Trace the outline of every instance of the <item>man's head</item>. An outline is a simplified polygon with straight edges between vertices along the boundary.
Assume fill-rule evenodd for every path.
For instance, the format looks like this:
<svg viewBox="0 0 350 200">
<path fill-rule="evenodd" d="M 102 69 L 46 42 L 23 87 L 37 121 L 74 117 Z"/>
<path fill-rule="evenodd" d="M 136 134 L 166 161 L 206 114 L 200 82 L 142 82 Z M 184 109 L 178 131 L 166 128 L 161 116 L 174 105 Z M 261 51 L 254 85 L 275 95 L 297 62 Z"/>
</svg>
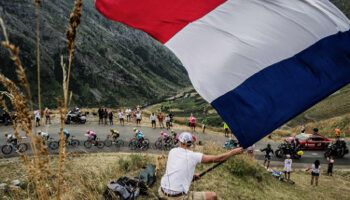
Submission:
<svg viewBox="0 0 350 200">
<path fill-rule="evenodd" d="M 191 147 L 191 146 L 193 142 L 193 138 L 191 134 L 192 133 L 186 132 L 184 132 L 180 134 L 179 137 L 179 142 L 181 143 L 182 147 L 189 147 L 187 148 Z"/>
</svg>

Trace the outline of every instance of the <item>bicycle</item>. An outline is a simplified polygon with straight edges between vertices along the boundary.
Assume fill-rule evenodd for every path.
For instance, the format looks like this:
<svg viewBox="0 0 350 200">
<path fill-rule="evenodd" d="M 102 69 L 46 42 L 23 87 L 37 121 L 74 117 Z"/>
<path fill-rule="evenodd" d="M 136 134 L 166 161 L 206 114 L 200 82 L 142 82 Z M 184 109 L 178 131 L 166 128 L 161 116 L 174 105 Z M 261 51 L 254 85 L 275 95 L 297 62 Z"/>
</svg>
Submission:
<svg viewBox="0 0 350 200">
<path fill-rule="evenodd" d="M 27 152 L 28 146 L 28 145 L 24 143 L 22 143 L 15 145 L 11 143 L 6 143 L 8 144 L 3 145 L 1 149 L 2 153 L 7 155 L 12 153 L 12 152 L 15 148 L 16 152 L 17 150 L 21 153 L 25 152 L 26 150 Z"/>
<path fill-rule="evenodd" d="M 91 138 L 89 139 L 88 139 L 84 142 L 84 146 L 89 149 L 90 148 L 91 148 L 93 144 L 96 146 L 98 147 L 96 148 L 102 149 L 105 145 L 105 143 L 104 142 L 99 140 L 99 138 L 96 138 L 96 140 L 94 140 Z"/>
<path fill-rule="evenodd" d="M 134 138 L 133 138 L 129 141 L 129 145 L 128 145 L 131 150 L 142 150 L 144 151 L 148 149 L 149 147 L 149 140 L 145 138 L 145 140 L 144 138 L 141 144 L 139 140 L 140 139 Z"/>
<path fill-rule="evenodd" d="M 105 144 L 105 146 L 109 147 L 113 144 L 117 146 L 115 147 L 119 147 L 118 148 L 122 146 L 124 146 L 124 141 L 116 138 L 119 138 L 117 137 L 116 137 L 114 142 L 110 139 L 111 137 L 109 134 L 104 142 Z"/>
<path fill-rule="evenodd" d="M 166 138 L 168 139 L 163 139 L 162 135 L 161 137 L 160 135 L 155 143 L 155 145 L 156 149 L 160 149 L 169 150 L 174 147 L 175 144 L 172 138 L 173 137 Z"/>
<path fill-rule="evenodd" d="M 76 147 L 80 145 L 80 141 L 76 139 L 74 139 L 74 136 L 70 136 L 70 140 L 69 138 L 67 142 L 66 141 L 66 146 L 69 146 Z M 55 150 L 59 148 L 59 142 L 61 141 L 55 141 L 51 138 L 49 138 L 48 145 L 49 148 L 53 150 Z"/>
</svg>

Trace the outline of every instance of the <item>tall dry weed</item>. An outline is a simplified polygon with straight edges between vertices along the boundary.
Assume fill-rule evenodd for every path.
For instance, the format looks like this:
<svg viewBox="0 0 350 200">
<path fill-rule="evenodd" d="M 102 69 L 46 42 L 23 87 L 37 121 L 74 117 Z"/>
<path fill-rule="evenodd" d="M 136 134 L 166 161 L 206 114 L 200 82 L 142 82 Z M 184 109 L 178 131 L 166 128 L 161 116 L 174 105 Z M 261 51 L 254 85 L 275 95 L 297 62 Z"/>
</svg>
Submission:
<svg viewBox="0 0 350 200">
<path fill-rule="evenodd" d="M 7 91 L 1 91 L 0 100 L 1 105 L 8 112 L 5 100 L 3 99 L 3 95 L 9 98 L 17 113 L 17 120 L 12 120 L 15 137 L 22 143 L 22 139 L 19 130 L 24 131 L 29 141 L 29 145 L 34 155 L 29 156 L 24 153 L 20 153 L 28 173 L 28 196 L 32 196 L 30 188 L 33 188 L 35 193 L 34 196 L 38 199 L 49 199 L 49 193 L 55 193 L 48 190 L 48 181 L 53 177 L 50 167 L 50 160 L 48 154 L 47 148 L 43 143 L 42 138 L 36 135 L 36 129 L 31 122 L 34 116 L 34 112 L 31 92 L 24 68 L 19 57 L 19 48 L 10 43 L 3 20 L 0 17 L 0 24 L 2 28 L 5 39 L 1 44 L 9 51 L 11 58 L 17 67 L 16 72 L 20 84 L 25 90 L 27 94 L 22 93 L 15 83 L 5 77 L 4 75 L 0 74 L 0 81 Z M 60 138 L 59 160 L 58 165 L 56 194 L 56 198 L 60 200 L 61 190 L 61 186 L 64 174 L 66 153 L 65 152 L 65 141 L 63 132 L 64 128 L 64 118 L 67 112 L 69 81 L 72 60 L 74 51 L 76 34 L 77 28 L 80 22 L 82 7 L 82 0 L 76 0 L 73 11 L 70 16 L 70 29 L 67 29 L 66 34 L 68 40 L 67 44 L 69 51 L 69 55 L 68 76 L 65 72 L 65 65 L 62 59 L 61 63 L 64 75 L 63 85 L 64 91 L 63 90 L 64 100 L 60 97 L 57 98 L 59 106 L 61 123 L 61 128 L 59 132 Z M 35 0 L 36 28 L 37 67 L 38 89 L 38 98 L 39 112 L 42 118 L 41 106 L 40 73 L 40 41 L 39 18 L 39 12 L 40 0 Z"/>
</svg>

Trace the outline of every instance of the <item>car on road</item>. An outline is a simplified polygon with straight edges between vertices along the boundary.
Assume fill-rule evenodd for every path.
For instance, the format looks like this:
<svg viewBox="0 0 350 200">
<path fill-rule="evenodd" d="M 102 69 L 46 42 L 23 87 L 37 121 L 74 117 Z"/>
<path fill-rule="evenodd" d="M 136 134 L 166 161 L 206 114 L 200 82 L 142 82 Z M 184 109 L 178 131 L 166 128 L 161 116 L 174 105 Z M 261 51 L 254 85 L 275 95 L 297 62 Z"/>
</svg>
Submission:
<svg viewBox="0 0 350 200">
<path fill-rule="evenodd" d="M 328 145 L 333 143 L 333 140 L 327 138 L 321 135 L 317 134 L 306 133 L 302 133 L 292 137 L 288 137 L 284 140 L 290 144 L 293 139 L 295 143 L 297 139 L 301 145 L 302 150 L 303 149 L 307 149 L 324 150 L 328 147 Z"/>
</svg>

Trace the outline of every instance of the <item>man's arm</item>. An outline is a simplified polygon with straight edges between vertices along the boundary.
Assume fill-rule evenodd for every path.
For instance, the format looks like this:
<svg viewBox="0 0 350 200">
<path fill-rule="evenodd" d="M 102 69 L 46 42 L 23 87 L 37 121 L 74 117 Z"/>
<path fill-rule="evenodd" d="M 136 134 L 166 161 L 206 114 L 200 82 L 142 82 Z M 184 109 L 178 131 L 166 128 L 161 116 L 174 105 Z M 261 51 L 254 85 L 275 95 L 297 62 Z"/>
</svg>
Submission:
<svg viewBox="0 0 350 200">
<path fill-rule="evenodd" d="M 208 163 L 219 162 L 224 161 L 231 157 L 231 156 L 239 154 L 243 152 L 243 148 L 237 148 L 233 150 L 226 153 L 225 153 L 218 155 L 203 155 L 202 158 L 201 163 Z"/>
</svg>

